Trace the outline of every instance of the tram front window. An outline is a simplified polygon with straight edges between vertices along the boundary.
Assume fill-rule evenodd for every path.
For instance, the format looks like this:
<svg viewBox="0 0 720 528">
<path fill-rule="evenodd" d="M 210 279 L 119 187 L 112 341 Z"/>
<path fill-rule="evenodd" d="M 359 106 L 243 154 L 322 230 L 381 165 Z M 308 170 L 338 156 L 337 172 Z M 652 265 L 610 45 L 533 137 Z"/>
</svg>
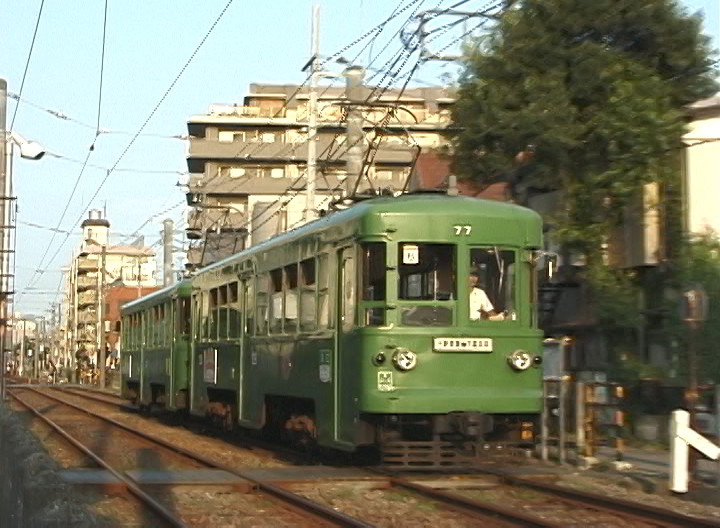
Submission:
<svg viewBox="0 0 720 528">
<path fill-rule="evenodd" d="M 400 308 L 401 323 L 406 326 L 448 326 L 453 324 L 453 310 L 456 294 L 454 254 L 455 246 L 447 244 L 426 244 L 409 242 L 399 244 L 398 267 L 398 301 L 415 301 L 416 304 L 409 305 L 404 303 Z"/>
<path fill-rule="evenodd" d="M 468 284 L 469 298 L 469 312 L 471 321 L 487 320 L 492 321 L 517 320 L 514 301 L 514 288 L 515 252 L 510 250 L 502 250 L 494 248 L 471 248 L 470 255 Z"/>
</svg>

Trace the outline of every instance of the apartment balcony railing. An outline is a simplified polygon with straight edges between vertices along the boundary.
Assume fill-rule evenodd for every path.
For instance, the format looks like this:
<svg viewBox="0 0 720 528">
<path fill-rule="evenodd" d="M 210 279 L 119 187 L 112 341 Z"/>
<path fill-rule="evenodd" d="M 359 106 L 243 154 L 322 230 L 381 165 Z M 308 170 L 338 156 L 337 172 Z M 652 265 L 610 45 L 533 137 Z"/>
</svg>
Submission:
<svg viewBox="0 0 720 528">
<path fill-rule="evenodd" d="M 97 277 L 91 276 L 78 276 L 76 284 L 77 289 L 80 290 L 91 288 L 97 288 Z"/>
</svg>

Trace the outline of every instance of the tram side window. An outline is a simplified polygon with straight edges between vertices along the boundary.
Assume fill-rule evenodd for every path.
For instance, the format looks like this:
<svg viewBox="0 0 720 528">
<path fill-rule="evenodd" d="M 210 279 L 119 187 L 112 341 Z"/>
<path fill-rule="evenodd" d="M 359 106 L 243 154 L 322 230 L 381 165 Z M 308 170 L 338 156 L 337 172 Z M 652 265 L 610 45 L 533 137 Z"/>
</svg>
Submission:
<svg viewBox="0 0 720 528">
<path fill-rule="evenodd" d="M 384 243 L 365 243 L 361 245 L 362 257 L 361 262 L 362 292 L 362 301 L 385 301 L 386 295 L 386 283 L 385 279 L 386 265 L 386 247 Z M 364 324 L 367 326 L 381 326 L 385 324 L 385 307 L 377 306 L 366 306 L 364 310 Z"/>
<path fill-rule="evenodd" d="M 186 298 L 179 298 L 176 301 L 175 317 L 176 315 L 175 329 L 179 334 L 188 335 L 190 332 L 190 301 Z"/>
<path fill-rule="evenodd" d="M 282 330 L 282 306 L 283 302 L 282 273 L 282 269 L 278 269 L 270 271 L 270 280 L 269 284 L 270 290 L 270 303 L 269 310 L 270 314 L 269 321 L 269 331 L 272 333 L 280 333 Z"/>
<path fill-rule="evenodd" d="M 350 248 L 343 251 L 342 266 L 342 283 L 341 308 L 342 330 L 347 331 L 351 330 L 355 325 L 356 279 L 356 273 L 355 260 L 350 252 Z"/>
<path fill-rule="evenodd" d="M 316 300 L 316 263 L 314 258 L 304 260 L 300 264 L 300 277 L 301 281 L 300 292 L 300 325 L 302 331 L 309 331 L 314 330 L 317 326 L 316 317 L 317 319 Z"/>
<path fill-rule="evenodd" d="M 201 292 L 200 305 L 200 336 L 202 340 L 207 340 L 209 337 L 209 325 L 210 321 L 209 316 L 210 311 L 209 306 L 209 293 L 210 292 L 206 291 Z"/>
<path fill-rule="evenodd" d="M 152 327 L 151 329 L 152 345 L 156 347 L 161 344 L 160 333 L 162 319 L 161 310 L 161 306 L 154 306 L 153 309 Z"/>
<path fill-rule="evenodd" d="M 228 320 L 229 328 L 228 337 L 233 338 L 237 338 L 241 337 L 241 332 L 242 314 L 239 293 L 239 286 L 237 281 L 229 284 L 228 287 L 228 299 L 229 321 Z"/>
<path fill-rule="evenodd" d="M 201 318 L 202 317 L 201 310 L 201 293 L 195 293 L 192 297 L 192 307 L 191 309 L 193 314 L 192 321 L 193 329 L 192 327 L 193 337 L 195 340 L 199 340 L 201 336 L 201 329 L 202 325 Z"/>
<path fill-rule="evenodd" d="M 218 323 L 218 308 L 219 294 L 217 288 L 212 288 L 209 293 L 209 301 L 208 324 L 208 334 L 207 336 L 209 340 L 213 340 L 217 339 Z"/>
<path fill-rule="evenodd" d="M 268 274 L 262 274 L 257 277 L 256 312 L 256 335 L 266 335 L 268 330 L 269 295 L 269 288 L 270 278 Z"/>
<path fill-rule="evenodd" d="M 140 320 L 144 319 L 144 344 L 146 348 L 150 348 L 153 346 L 152 339 L 152 334 L 153 324 L 152 313 L 151 309 L 148 309 L 143 312 L 143 318 Z"/>
<path fill-rule="evenodd" d="M 331 301 L 331 284 L 332 286 L 329 254 L 320 254 L 318 258 L 318 325 L 320 329 L 333 328 L 332 310 Z"/>
<path fill-rule="evenodd" d="M 298 294 L 298 264 L 295 263 L 284 267 L 284 314 L 283 329 L 284 333 L 295 333 L 297 328 L 299 295 Z"/>
<path fill-rule="evenodd" d="M 255 330 L 255 307 L 254 284 L 254 278 L 244 282 L 245 292 L 245 315 L 246 313 L 245 331 L 245 335 L 254 334 Z"/>
<path fill-rule="evenodd" d="M 218 306 L 217 310 L 218 332 L 218 339 L 222 340 L 227 339 L 228 335 L 228 297 L 227 284 L 222 286 L 218 287 Z"/>
<path fill-rule="evenodd" d="M 135 314 L 129 315 L 129 330 L 128 328 L 129 333 L 128 340 L 129 346 L 133 348 L 133 349 L 137 349 L 136 327 Z"/>
</svg>

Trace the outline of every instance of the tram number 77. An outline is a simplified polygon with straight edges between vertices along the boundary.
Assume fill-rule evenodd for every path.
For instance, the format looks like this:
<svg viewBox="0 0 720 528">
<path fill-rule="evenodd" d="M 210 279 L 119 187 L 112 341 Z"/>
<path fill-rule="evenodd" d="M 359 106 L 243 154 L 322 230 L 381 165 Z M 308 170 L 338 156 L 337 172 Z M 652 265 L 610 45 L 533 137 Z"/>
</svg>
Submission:
<svg viewBox="0 0 720 528">
<path fill-rule="evenodd" d="M 455 225 L 453 226 L 455 233 L 456 236 L 468 236 L 470 235 L 472 230 L 472 226 L 470 225 Z"/>
</svg>

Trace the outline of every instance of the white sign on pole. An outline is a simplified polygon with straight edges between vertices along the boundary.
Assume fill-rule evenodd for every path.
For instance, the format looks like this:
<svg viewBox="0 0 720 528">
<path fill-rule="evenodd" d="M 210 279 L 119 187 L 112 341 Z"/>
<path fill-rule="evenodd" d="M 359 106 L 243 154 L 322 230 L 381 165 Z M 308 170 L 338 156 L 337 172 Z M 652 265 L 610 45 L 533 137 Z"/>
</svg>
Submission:
<svg viewBox="0 0 720 528">
<path fill-rule="evenodd" d="M 671 459 L 670 486 L 671 491 L 678 493 L 686 493 L 688 489 L 688 467 L 689 447 L 693 447 L 709 458 L 716 460 L 720 457 L 720 448 L 690 428 L 690 414 L 684 410 L 677 410 L 672 413 L 670 428 L 671 438 L 670 455 Z"/>
</svg>

